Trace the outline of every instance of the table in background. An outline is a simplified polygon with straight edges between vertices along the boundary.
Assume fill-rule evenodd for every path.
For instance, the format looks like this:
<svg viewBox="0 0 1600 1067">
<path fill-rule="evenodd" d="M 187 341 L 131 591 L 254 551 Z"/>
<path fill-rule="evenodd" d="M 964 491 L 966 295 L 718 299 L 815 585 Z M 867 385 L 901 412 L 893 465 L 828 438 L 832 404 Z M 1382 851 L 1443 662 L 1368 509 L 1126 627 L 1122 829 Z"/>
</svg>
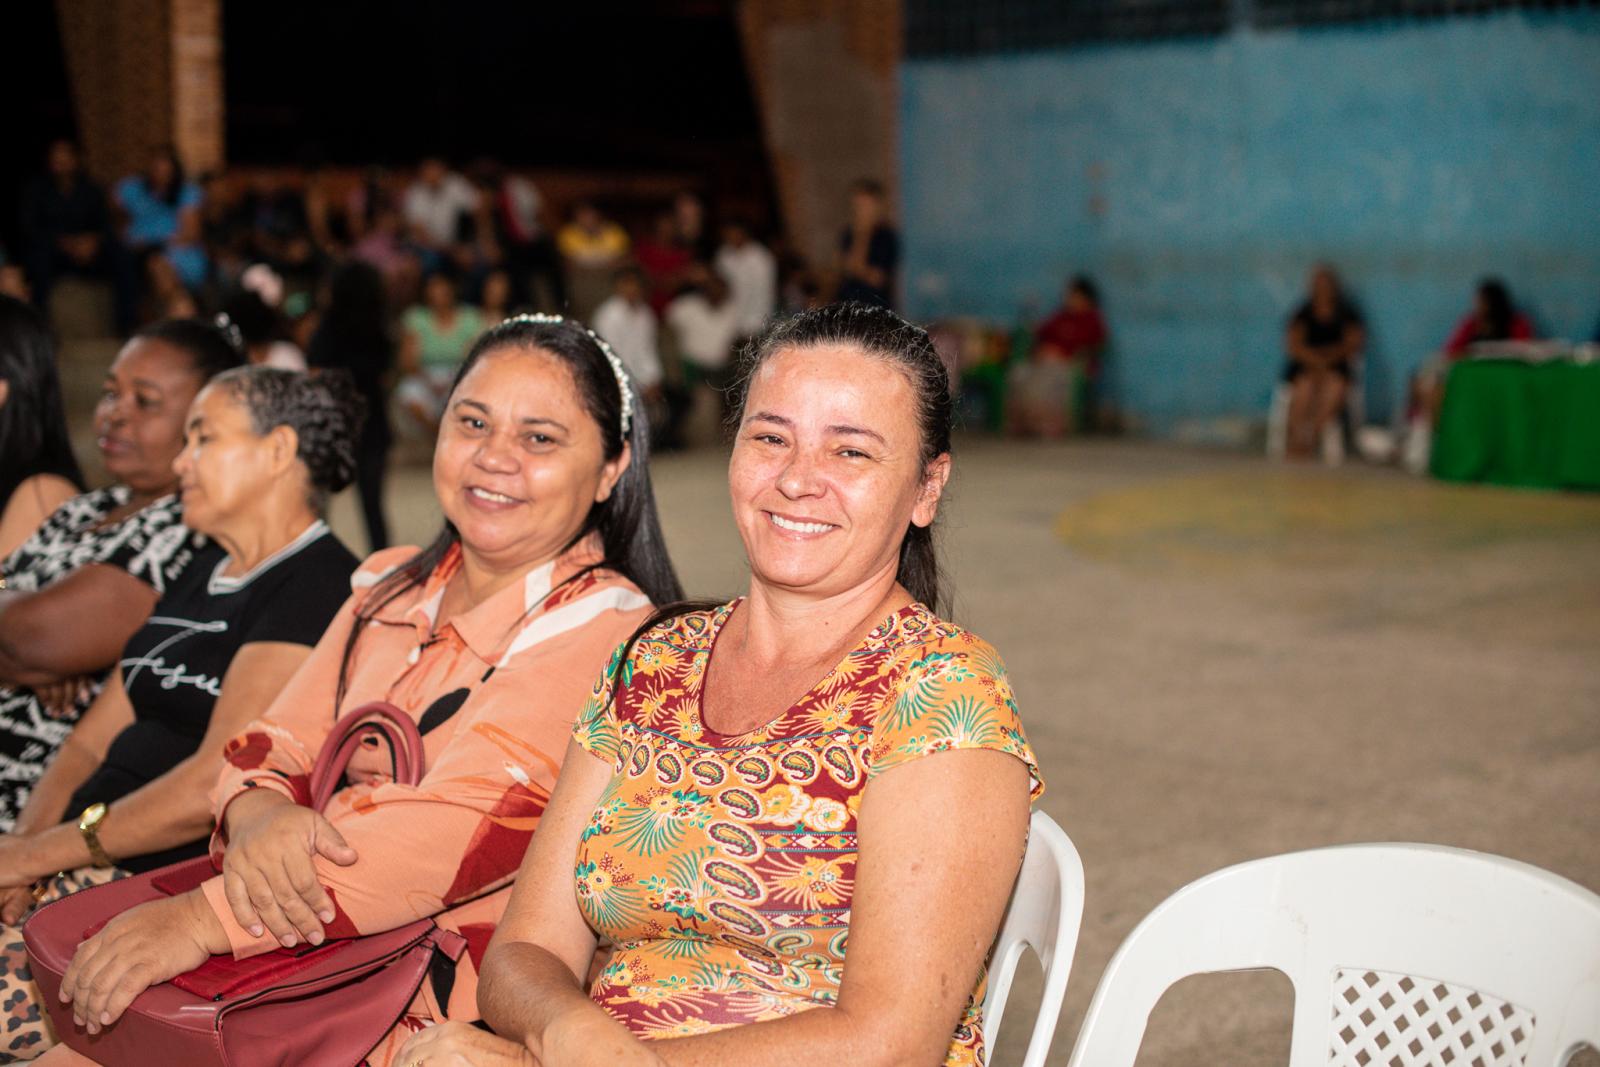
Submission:
<svg viewBox="0 0 1600 1067">
<path fill-rule="evenodd" d="M 1600 361 L 1567 359 L 1536 361 L 1474 357 L 1451 367 L 1435 433 L 1431 466 L 1434 476 L 1451 481 L 1482 481 L 1505 485 L 1550 488 L 1600 489 Z"/>
</svg>

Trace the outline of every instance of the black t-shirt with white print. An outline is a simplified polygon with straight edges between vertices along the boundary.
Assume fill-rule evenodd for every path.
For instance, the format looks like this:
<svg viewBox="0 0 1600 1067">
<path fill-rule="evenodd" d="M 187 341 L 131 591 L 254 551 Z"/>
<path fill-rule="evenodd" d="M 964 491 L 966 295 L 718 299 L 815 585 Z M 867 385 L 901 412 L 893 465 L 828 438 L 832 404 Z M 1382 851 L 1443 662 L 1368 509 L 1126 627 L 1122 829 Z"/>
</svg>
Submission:
<svg viewBox="0 0 1600 1067">
<path fill-rule="evenodd" d="M 282 642 L 312 646 L 320 639 L 348 596 L 350 576 L 359 562 L 322 522 L 317 522 L 289 545 L 240 578 L 223 577 L 226 557 L 212 567 L 194 568 L 171 587 L 126 646 L 119 666 L 136 719 L 114 739 L 101 766 L 73 797 L 65 813 L 73 820 L 92 802 L 112 803 L 173 769 L 199 748 L 232 659 L 243 645 L 259 642 Z M 158 854 L 120 860 L 118 865 L 137 872 L 205 853 L 205 838 Z"/>
</svg>

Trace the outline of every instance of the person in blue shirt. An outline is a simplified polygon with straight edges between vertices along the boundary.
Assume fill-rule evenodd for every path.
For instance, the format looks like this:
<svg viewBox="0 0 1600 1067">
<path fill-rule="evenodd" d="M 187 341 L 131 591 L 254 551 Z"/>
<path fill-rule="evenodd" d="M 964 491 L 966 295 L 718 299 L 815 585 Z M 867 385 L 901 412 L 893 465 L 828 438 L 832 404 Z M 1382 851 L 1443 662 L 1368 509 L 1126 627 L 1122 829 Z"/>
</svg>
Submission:
<svg viewBox="0 0 1600 1067">
<path fill-rule="evenodd" d="M 181 162 L 172 146 L 164 145 L 152 150 L 143 172 L 122 178 L 114 187 L 113 199 L 123 218 L 122 239 L 136 261 L 143 262 L 150 254 L 162 254 L 169 260 L 185 286 L 193 290 L 204 282 L 208 267 L 206 255 L 200 241 L 200 208 L 202 196 L 199 186 L 187 179 Z"/>
</svg>

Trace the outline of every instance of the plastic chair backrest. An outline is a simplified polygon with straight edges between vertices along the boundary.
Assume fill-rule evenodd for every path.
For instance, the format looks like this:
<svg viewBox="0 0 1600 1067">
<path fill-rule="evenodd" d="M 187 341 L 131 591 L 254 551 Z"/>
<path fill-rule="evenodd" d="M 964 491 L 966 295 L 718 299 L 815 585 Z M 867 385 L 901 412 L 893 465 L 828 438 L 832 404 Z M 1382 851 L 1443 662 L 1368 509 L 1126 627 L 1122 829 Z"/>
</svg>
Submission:
<svg viewBox="0 0 1600 1067">
<path fill-rule="evenodd" d="M 991 1056 L 1015 973 L 1024 950 L 1030 947 L 1041 960 L 1044 978 L 1043 994 L 1022 1067 L 1043 1067 L 1055 1030 L 1078 937 L 1084 898 L 1084 877 L 1081 859 L 1066 833 L 1044 813 L 1036 811 L 1031 816 L 1028 845 L 991 958 L 983 1015 L 985 1045 Z"/>
<path fill-rule="evenodd" d="M 1151 1011 L 1167 988 L 1189 974 L 1274 968 L 1289 977 L 1295 998 L 1289 1067 L 1444 1067 L 1556 1067 L 1585 1042 L 1600 1047 L 1600 897 L 1566 879 L 1517 861 L 1440 845 L 1373 844 L 1332 847 L 1252 861 L 1211 874 L 1179 890 L 1150 913 L 1126 939 L 1108 966 L 1091 1003 L 1068 1067 L 1132 1067 Z"/>
</svg>

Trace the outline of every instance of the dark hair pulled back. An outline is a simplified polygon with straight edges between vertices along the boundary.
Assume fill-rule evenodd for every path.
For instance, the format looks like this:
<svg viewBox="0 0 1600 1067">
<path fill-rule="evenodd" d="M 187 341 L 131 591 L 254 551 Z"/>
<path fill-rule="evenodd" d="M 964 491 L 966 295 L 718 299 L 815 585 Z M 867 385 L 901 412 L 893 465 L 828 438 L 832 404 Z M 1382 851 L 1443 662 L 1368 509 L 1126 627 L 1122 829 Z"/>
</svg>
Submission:
<svg viewBox="0 0 1600 1067">
<path fill-rule="evenodd" d="M 157 340 L 182 350 L 190 359 L 195 371 L 204 382 L 224 371 L 245 365 L 245 354 L 224 329 L 213 323 L 193 318 L 173 318 L 158 321 L 141 329 L 134 335 L 134 339 Z"/>
<path fill-rule="evenodd" d="M 649 426 L 644 403 L 629 381 L 631 422 L 626 439 L 631 459 L 606 500 L 592 504 L 584 523 L 565 548 L 570 548 L 596 532 L 602 543 L 602 559 L 589 569 L 610 569 L 632 581 L 656 605 L 679 601 L 683 595 L 661 531 L 649 473 Z M 623 451 L 622 410 L 624 397 L 609 360 L 597 339 L 581 323 L 567 319 L 512 318 L 486 331 L 471 348 L 452 382 L 451 396 L 483 356 L 504 349 L 539 351 L 557 358 L 571 373 L 585 409 L 598 426 L 607 462 L 616 459 Z M 422 584 L 459 541 L 459 532 L 447 521 L 433 543 L 378 582 L 366 599 L 346 647 L 337 699 L 342 700 L 350 657 L 364 623 L 396 597 Z"/>
<path fill-rule="evenodd" d="M 923 467 L 952 450 L 953 406 L 948 371 L 926 331 L 883 307 L 856 302 L 841 302 L 806 311 L 774 322 L 746 346 L 730 401 L 729 427 L 736 428 L 743 417 L 751 381 L 760 368 L 775 355 L 789 349 L 835 346 L 852 348 L 897 366 L 912 388 L 920 436 L 920 456 Z M 937 613 L 943 608 L 941 580 L 933 526 L 921 526 L 909 524 L 900 548 L 897 580 L 916 599 Z"/>
<path fill-rule="evenodd" d="M 347 372 L 325 371 L 315 376 L 261 365 L 234 368 L 215 377 L 211 386 L 226 390 L 248 410 L 254 431 L 262 436 L 283 425 L 295 431 L 297 439 L 297 457 L 307 468 L 310 506 L 320 515 L 325 508 L 328 496 L 348 486 L 355 476 L 357 443 L 367 412 L 366 401 L 356 391 Z"/>
</svg>

